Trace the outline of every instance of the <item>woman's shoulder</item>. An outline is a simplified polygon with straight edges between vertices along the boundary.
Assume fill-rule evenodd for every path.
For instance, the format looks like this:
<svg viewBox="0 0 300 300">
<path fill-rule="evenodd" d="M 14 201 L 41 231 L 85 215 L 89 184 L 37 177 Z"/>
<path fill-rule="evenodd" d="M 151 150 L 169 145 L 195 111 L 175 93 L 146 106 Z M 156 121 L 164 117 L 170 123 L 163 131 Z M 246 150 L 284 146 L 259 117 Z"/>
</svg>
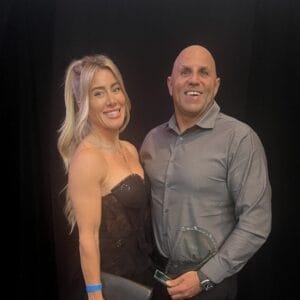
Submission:
<svg viewBox="0 0 300 300">
<path fill-rule="evenodd" d="M 126 140 L 120 140 L 121 146 L 125 148 L 126 150 L 135 155 L 137 155 L 137 150 L 135 146 L 133 144 Z"/>
<path fill-rule="evenodd" d="M 88 172 L 93 172 L 93 170 L 97 173 L 102 172 L 107 170 L 107 162 L 102 152 L 98 149 L 92 145 L 85 141 L 82 141 L 78 146 L 71 160 L 70 165 L 70 169 L 80 170 L 84 171 L 85 170 Z"/>
</svg>

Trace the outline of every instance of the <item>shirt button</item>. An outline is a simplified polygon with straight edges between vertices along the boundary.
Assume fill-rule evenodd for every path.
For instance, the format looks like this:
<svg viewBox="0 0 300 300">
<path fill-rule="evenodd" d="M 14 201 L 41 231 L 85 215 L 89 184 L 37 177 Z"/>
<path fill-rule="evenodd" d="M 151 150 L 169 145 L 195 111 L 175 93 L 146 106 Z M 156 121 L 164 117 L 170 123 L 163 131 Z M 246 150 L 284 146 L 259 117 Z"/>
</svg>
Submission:
<svg viewBox="0 0 300 300">
<path fill-rule="evenodd" d="M 168 213 L 169 211 L 169 209 L 165 209 L 164 212 L 164 213 Z"/>
</svg>

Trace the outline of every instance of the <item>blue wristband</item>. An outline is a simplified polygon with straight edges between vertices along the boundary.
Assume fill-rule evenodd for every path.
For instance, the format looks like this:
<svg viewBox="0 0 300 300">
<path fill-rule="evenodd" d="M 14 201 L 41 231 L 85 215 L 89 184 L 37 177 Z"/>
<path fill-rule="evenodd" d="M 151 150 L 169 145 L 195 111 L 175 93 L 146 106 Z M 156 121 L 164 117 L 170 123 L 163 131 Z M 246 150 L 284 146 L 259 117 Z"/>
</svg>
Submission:
<svg viewBox="0 0 300 300">
<path fill-rule="evenodd" d="M 101 291 L 102 289 L 102 284 L 94 284 L 92 285 L 86 285 L 86 291 L 87 293 Z"/>
</svg>

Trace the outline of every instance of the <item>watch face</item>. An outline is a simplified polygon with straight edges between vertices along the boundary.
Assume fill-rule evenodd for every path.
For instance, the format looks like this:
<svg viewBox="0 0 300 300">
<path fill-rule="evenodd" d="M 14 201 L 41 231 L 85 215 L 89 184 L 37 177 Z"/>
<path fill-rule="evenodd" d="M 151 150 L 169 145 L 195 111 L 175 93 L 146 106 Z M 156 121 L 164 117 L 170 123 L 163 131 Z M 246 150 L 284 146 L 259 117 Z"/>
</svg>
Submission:
<svg viewBox="0 0 300 300">
<path fill-rule="evenodd" d="M 208 291 L 214 287 L 214 283 L 208 279 L 205 280 L 201 283 L 202 287 L 205 291 Z"/>
</svg>

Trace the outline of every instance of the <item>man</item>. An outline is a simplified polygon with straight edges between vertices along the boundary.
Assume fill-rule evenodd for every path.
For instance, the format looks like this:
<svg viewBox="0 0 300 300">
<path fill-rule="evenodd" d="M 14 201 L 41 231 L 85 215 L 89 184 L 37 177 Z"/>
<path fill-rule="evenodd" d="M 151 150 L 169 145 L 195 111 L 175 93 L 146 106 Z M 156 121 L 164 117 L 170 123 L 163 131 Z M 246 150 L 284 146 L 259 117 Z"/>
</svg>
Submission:
<svg viewBox="0 0 300 300">
<path fill-rule="evenodd" d="M 247 125 L 220 112 L 220 108 L 214 99 L 218 91 L 220 80 L 217 76 L 215 62 L 210 52 L 202 46 L 193 45 L 184 49 L 175 60 L 172 72 L 167 81 L 169 91 L 174 103 L 174 114 L 169 121 L 151 130 L 146 137 L 140 151 L 141 159 L 152 184 L 152 211 L 154 234 L 157 247 L 156 262 L 161 270 L 166 272 L 172 280 L 167 280 L 167 296 L 161 296 L 157 299 L 174 299 L 235 299 L 237 290 L 235 274 L 240 270 L 267 239 L 271 228 L 271 189 L 268 178 L 267 163 L 263 147 L 256 133 Z"/>
</svg>

